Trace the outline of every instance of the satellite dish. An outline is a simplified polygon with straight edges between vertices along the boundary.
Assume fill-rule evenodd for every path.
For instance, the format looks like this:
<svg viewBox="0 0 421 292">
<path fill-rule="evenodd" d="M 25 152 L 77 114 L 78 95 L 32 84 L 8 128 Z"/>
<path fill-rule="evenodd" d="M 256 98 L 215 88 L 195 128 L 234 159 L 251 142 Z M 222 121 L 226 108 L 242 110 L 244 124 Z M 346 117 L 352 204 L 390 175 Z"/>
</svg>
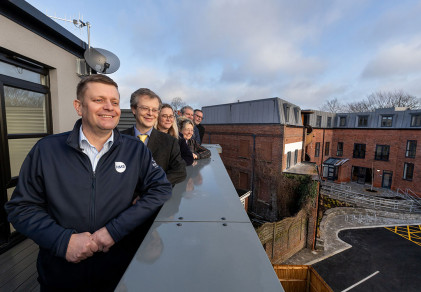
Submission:
<svg viewBox="0 0 421 292">
<path fill-rule="evenodd" d="M 116 55 L 104 49 L 94 48 L 91 47 L 84 52 L 84 57 L 88 65 L 94 70 L 100 73 L 106 74 L 110 74 L 115 72 L 119 69 L 120 65 L 120 61 Z"/>
</svg>

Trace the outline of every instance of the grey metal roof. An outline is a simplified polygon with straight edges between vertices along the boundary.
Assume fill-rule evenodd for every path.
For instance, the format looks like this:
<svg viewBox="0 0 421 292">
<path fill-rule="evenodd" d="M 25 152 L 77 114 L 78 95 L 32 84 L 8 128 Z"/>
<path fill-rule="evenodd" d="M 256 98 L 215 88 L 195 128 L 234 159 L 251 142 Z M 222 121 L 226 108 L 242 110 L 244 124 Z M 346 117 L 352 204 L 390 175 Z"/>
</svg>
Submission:
<svg viewBox="0 0 421 292">
<path fill-rule="evenodd" d="M 298 106 L 279 98 L 275 97 L 275 98 L 264 99 L 241 102 L 209 106 L 203 107 L 204 119 L 203 124 L 283 124 L 302 126 L 301 117 L 301 110 Z"/>
<path fill-rule="evenodd" d="M 321 128 L 329 128 L 326 124 L 328 116 L 332 118 L 332 124 L 331 128 L 365 128 L 398 129 L 406 128 L 417 129 L 421 129 L 421 126 L 415 127 L 411 126 L 411 120 L 413 115 L 421 115 L 421 109 L 413 110 L 406 108 L 380 108 L 382 109 L 377 109 L 373 112 L 345 113 L 330 113 L 314 110 L 309 116 L 309 124 L 313 127 L 317 127 L 317 116 L 322 116 L 322 121 Z M 392 121 L 392 126 L 388 127 L 382 126 L 382 117 L 391 117 Z M 367 125 L 359 125 L 359 119 L 366 116 L 367 120 Z M 345 125 L 341 125 L 341 118 L 344 118 Z"/>
<path fill-rule="evenodd" d="M 411 127 L 411 120 L 413 115 L 421 115 L 421 109 L 415 110 L 411 110 L 408 108 L 383 108 L 381 109 L 377 109 L 373 112 L 349 113 L 338 113 L 335 122 L 335 127 L 346 128 L 380 128 L 384 129 L 391 128 L 410 128 L 421 129 L 421 127 Z M 388 127 L 382 126 L 382 117 L 392 117 L 392 126 Z M 360 117 L 367 117 L 367 126 L 361 126 L 358 122 Z M 345 126 L 340 126 L 340 117 L 346 117 L 346 122 Z"/>
<path fill-rule="evenodd" d="M 216 148 L 211 148 L 211 158 L 201 160 L 194 166 L 187 166 L 187 179 L 174 187 L 172 198 L 165 203 L 116 289 L 118 291 L 199 291 L 240 291 L 244 292 L 267 291 L 284 291 L 263 248 L 261 243 L 245 211 L 220 157 Z"/>
</svg>

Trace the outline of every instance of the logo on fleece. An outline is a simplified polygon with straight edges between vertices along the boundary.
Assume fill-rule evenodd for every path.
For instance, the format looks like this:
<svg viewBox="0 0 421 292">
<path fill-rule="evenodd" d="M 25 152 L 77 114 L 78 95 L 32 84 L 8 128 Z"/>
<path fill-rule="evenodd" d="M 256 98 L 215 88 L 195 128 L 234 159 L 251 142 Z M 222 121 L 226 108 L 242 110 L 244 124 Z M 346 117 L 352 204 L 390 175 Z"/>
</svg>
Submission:
<svg viewBox="0 0 421 292">
<path fill-rule="evenodd" d="M 122 162 L 115 162 L 115 168 L 117 172 L 122 173 L 126 170 L 126 165 Z"/>
<path fill-rule="evenodd" d="M 158 165 L 152 157 L 152 165 L 154 168 L 158 168 L 159 166 Z"/>
</svg>

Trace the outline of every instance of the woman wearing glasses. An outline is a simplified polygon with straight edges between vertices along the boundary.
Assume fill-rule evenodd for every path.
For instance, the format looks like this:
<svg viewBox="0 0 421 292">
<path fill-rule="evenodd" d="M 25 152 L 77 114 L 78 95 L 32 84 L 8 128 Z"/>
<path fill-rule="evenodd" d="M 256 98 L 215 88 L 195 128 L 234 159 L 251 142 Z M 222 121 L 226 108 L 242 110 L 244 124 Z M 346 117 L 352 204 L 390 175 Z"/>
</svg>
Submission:
<svg viewBox="0 0 421 292">
<path fill-rule="evenodd" d="M 187 166 L 192 164 L 194 160 L 193 155 L 186 142 L 184 139 L 179 139 L 179 134 L 177 125 L 176 121 L 172 107 L 168 104 L 163 104 L 160 111 L 155 128 L 160 131 L 168 134 L 178 139 L 181 155 L 185 162 Z"/>
<path fill-rule="evenodd" d="M 178 125 L 180 129 L 180 136 L 179 140 L 185 140 L 190 149 L 193 154 L 193 158 L 196 159 L 200 159 L 209 158 L 211 155 L 211 151 L 202 146 L 198 144 L 196 140 L 192 139 L 192 138 L 194 131 L 194 125 L 193 121 L 189 119 L 184 117 L 180 117 L 178 121 Z"/>
</svg>

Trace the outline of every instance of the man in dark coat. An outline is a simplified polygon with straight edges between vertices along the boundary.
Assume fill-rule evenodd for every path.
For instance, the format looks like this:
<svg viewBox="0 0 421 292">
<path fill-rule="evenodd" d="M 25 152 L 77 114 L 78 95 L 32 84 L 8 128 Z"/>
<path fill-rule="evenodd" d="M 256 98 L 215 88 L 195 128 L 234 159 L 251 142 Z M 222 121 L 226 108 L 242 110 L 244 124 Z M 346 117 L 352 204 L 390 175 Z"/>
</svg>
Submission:
<svg viewBox="0 0 421 292">
<path fill-rule="evenodd" d="M 142 88 L 135 91 L 131 96 L 130 103 L 132 112 L 136 119 L 136 123 L 134 126 L 122 131 L 123 134 L 138 137 L 148 148 L 151 152 L 153 157 L 156 162 L 165 172 L 169 181 L 173 185 L 182 181 L 186 178 L 186 165 L 181 156 L 178 141 L 172 136 L 159 131 L 154 128 L 162 102 L 159 96 L 149 89 L 145 88 Z"/>
<path fill-rule="evenodd" d="M 171 195 L 171 186 L 163 170 L 156 165 L 149 150 L 141 143 L 132 137 L 123 135 L 116 129 L 120 116 L 120 99 L 117 84 L 107 76 L 98 74 L 89 76 L 81 80 L 77 88 L 77 98 L 74 102 L 74 106 L 81 119 L 77 121 L 72 131 L 46 137 L 37 142 L 30 152 L 22 165 L 17 186 L 10 201 L 5 205 L 9 220 L 18 231 L 36 242 L 40 247 L 37 263 L 38 275 L 41 291 L 113 291 L 132 258 L 137 247 L 137 242 L 132 239 L 151 219 Z"/>
<path fill-rule="evenodd" d="M 199 109 L 195 109 L 194 112 L 194 116 L 193 120 L 196 128 L 198 129 L 200 140 L 201 143 L 199 144 L 203 143 L 203 139 L 205 132 L 205 128 L 201 123 L 203 120 L 204 115 L 202 110 Z"/>
</svg>

